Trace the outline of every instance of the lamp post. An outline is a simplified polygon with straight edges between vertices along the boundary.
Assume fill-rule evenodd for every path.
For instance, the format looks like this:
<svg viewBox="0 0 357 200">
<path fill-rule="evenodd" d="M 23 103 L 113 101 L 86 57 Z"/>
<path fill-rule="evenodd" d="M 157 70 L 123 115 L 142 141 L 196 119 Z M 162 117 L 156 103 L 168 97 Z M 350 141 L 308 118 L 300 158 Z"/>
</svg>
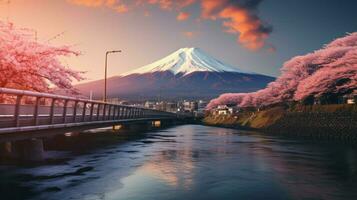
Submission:
<svg viewBox="0 0 357 200">
<path fill-rule="evenodd" d="M 104 88 L 104 102 L 108 101 L 107 100 L 107 62 L 108 58 L 107 60 L 109 54 L 114 53 L 119 53 L 122 51 L 120 50 L 115 50 L 113 51 L 108 51 L 106 52 L 105 61 L 105 73 Z"/>
</svg>

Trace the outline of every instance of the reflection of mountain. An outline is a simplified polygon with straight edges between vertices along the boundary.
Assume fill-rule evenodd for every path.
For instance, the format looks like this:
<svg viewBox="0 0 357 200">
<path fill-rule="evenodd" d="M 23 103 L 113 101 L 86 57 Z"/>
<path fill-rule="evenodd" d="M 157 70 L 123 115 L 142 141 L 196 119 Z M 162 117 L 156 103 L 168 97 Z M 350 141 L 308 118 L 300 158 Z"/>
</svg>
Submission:
<svg viewBox="0 0 357 200">
<path fill-rule="evenodd" d="M 160 180 L 173 187 L 180 187 L 188 189 L 192 186 L 194 177 L 193 171 L 195 167 L 194 167 L 192 159 L 193 157 L 191 149 L 181 151 L 169 150 L 161 152 L 161 155 L 154 158 L 149 162 L 145 163 L 139 170 L 141 170 L 150 175 Z"/>
<path fill-rule="evenodd" d="M 356 194 L 355 190 L 357 173 L 357 159 L 355 149 L 340 148 L 336 145 L 316 143 L 309 143 L 305 141 L 292 141 L 249 131 L 245 132 L 229 129 L 198 126 L 180 126 L 167 131 L 167 133 L 159 133 L 149 140 L 155 143 L 150 144 L 149 151 L 145 146 L 145 160 L 140 167 L 134 169 L 133 174 L 123 180 L 124 189 L 116 194 L 114 199 L 130 194 L 132 198 L 126 199 L 138 199 L 143 197 L 147 199 L 355 199 Z"/>
<path fill-rule="evenodd" d="M 190 98 L 209 98 L 214 97 L 222 93 L 231 92 L 251 92 L 265 87 L 270 82 L 274 80 L 272 77 L 244 71 L 224 63 L 210 56 L 198 48 L 183 48 L 158 61 L 146 66 L 134 70 L 116 77 L 108 78 L 108 93 L 110 97 L 135 98 L 156 98 L 160 95 L 164 98 L 175 98 L 179 97 Z M 75 86 L 80 90 L 83 95 L 89 95 L 90 90 L 98 98 L 102 97 L 103 91 L 103 80 L 95 81 Z"/>
<path fill-rule="evenodd" d="M 273 172 L 272 176 L 277 180 L 292 199 L 350 199 L 351 192 L 343 185 L 338 183 L 344 182 L 348 184 L 354 184 L 352 180 L 357 180 L 357 174 L 356 169 L 357 159 L 355 151 L 345 152 L 347 155 L 341 157 L 342 152 L 338 149 L 331 149 L 320 144 L 301 144 L 294 142 L 283 141 L 275 144 L 263 138 L 259 143 L 252 145 L 250 149 L 251 156 L 256 160 L 260 160 L 269 171 Z M 346 194 L 346 197 L 332 198 L 335 194 Z M 258 133 L 257 137 L 261 137 Z"/>
</svg>

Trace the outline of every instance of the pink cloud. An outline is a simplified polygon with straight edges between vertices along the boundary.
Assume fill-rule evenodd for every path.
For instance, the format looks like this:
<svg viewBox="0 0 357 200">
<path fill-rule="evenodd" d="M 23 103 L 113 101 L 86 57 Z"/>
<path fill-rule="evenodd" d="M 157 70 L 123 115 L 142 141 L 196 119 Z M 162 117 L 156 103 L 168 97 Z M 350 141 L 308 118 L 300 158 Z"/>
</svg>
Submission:
<svg viewBox="0 0 357 200">
<path fill-rule="evenodd" d="M 264 48 L 271 52 L 275 50 L 271 45 L 267 45 L 266 41 L 272 30 L 270 26 L 264 23 L 257 15 L 257 8 L 262 0 L 185 0 L 135 0 L 131 1 L 115 0 L 66 0 L 69 2 L 78 5 L 93 7 L 100 7 L 105 6 L 114 10 L 120 13 L 128 12 L 138 6 L 152 5 L 156 5 L 162 10 L 178 12 L 177 19 L 179 21 L 189 20 L 190 14 L 184 11 L 185 8 L 191 6 L 196 3 L 200 3 L 201 7 L 201 19 L 214 20 L 221 19 L 223 22 L 224 31 L 237 36 L 237 42 L 246 48 L 255 51 Z"/>
<path fill-rule="evenodd" d="M 113 7 L 113 9 L 120 13 L 125 13 L 129 11 L 129 7 L 128 6 L 124 4 L 119 4 L 121 5 L 117 5 Z"/>
<path fill-rule="evenodd" d="M 90 7 L 98 7 L 106 5 L 110 5 L 114 3 L 115 0 L 66 0 L 70 3 L 74 3 L 73 4 L 85 6 Z"/>
<path fill-rule="evenodd" d="M 201 0 L 202 13 L 202 17 L 206 19 L 216 20 L 217 19 L 223 19 L 223 25 L 226 29 L 225 28 L 225 32 L 232 34 L 237 35 L 237 42 L 241 44 L 245 47 L 251 50 L 258 50 L 266 46 L 266 40 L 269 36 L 272 30 L 270 26 L 264 24 L 256 14 L 257 7 L 260 1 L 250 1 L 253 3 L 248 4 L 249 1 L 237 1 L 223 0 L 219 1 L 211 0 Z"/>
<path fill-rule="evenodd" d="M 66 0 L 70 3 L 77 5 L 83 6 L 96 8 L 97 7 L 102 7 L 104 6 L 114 10 L 115 11 L 119 13 L 124 13 L 129 11 L 129 6 L 121 1 L 122 0 Z"/>
<path fill-rule="evenodd" d="M 189 19 L 190 15 L 189 13 L 185 12 L 180 12 L 177 17 L 177 20 L 180 21 L 184 21 Z"/>
<path fill-rule="evenodd" d="M 196 36 L 197 36 L 198 33 L 196 32 L 191 31 L 188 31 L 181 33 L 186 37 L 191 39 L 192 38 Z"/>
</svg>

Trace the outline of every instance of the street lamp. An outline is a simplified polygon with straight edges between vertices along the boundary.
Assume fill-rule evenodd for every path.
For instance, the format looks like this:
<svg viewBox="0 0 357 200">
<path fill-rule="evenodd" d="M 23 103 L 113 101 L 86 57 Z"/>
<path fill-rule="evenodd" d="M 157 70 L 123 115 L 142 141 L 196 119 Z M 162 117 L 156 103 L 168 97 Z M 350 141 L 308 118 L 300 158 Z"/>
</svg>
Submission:
<svg viewBox="0 0 357 200">
<path fill-rule="evenodd" d="M 113 51 L 108 51 L 106 52 L 105 61 L 105 78 L 104 82 L 105 80 L 104 87 L 104 102 L 108 101 L 107 100 L 107 60 L 108 54 L 115 53 L 119 53 L 122 51 L 120 50 L 115 50 Z"/>
</svg>

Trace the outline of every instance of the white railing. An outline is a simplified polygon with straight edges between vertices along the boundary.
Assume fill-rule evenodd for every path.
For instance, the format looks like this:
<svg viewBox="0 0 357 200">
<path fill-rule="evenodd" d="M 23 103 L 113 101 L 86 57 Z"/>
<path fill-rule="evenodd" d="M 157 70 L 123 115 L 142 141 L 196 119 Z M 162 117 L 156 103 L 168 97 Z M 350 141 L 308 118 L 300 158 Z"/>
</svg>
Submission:
<svg viewBox="0 0 357 200">
<path fill-rule="evenodd" d="M 53 94 L 36 92 L 4 88 L 0 88 L 0 94 L 3 99 L 5 95 L 14 99 L 10 103 L 0 104 L 0 128 L 21 127 L 61 124 L 77 123 L 84 122 L 103 122 L 130 119 L 153 118 L 175 118 L 180 117 L 174 113 L 165 112 L 156 110 L 129 106 L 120 105 L 98 101 L 58 95 Z M 22 103 L 26 100 L 31 103 Z M 32 99 L 32 101 L 28 101 L 28 99 Z M 45 104 L 47 101 L 48 105 Z"/>
</svg>

